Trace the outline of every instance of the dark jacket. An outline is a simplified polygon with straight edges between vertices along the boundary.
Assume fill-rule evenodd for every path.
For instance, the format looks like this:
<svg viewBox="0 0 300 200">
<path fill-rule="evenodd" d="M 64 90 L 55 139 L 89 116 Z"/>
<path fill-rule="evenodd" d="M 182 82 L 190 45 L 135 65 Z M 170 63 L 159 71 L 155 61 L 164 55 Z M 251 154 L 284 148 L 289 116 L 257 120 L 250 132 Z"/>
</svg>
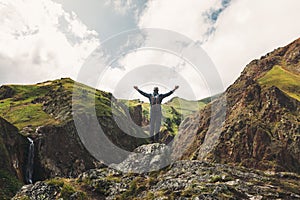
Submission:
<svg viewBox="0 0 300 200">
<path fill-rule="evenodd" d="M 173 90 L 170 91 L 170 92 L 163 94 L 162 94 L 146 93 L 138 89 L 137 91 L 142 95 L 148 98 L 150 102 L 151 105 L 161 104 L 162 100 L 166 97 L 170 96 L 173 92 Z"/>
</svg>

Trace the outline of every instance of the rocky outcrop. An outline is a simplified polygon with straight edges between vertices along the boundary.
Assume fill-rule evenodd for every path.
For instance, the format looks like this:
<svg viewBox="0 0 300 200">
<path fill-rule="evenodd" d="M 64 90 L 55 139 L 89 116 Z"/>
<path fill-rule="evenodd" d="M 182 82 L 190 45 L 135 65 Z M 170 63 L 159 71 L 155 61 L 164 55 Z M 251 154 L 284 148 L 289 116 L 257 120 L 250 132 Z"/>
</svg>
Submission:
<svg viewBox="0 0 300 200">
<path fill-rule="evenodd" d="M 22 187 L 17 197 L 16 195 L 13 199 L 21 199 L 25 196 L 29 198 L 27 199 L 36 200 L 45 199 L 49 200 L 51 199 L 55 199 L 55 198 L 59 192 L 59 187 L 55 186 L 56 185 L 51 185 L 44 182 L 37 182 L 33 185 L 26 185 Z M 20 198 L 18 197 L 19 195 L 20 197 Z"/>
<path fill-rule="evenodd" d="M 142 105 L 140 104 L 132 107 L 129 107 L 129 111 L 131 118 L 136 125 L 141 126 L 142 126 L 143 119 L 142 112 Z"/>
<path fill-rule="evenodd" d="M 288 58 L 293 65 L 287 67 L 284 65 L 286 69 L 295 69 L 291 73 L 300 68 L 298 59 L 300 39 L 299 39 L 286 47 L 280 48 L 258 60 L 252 61 L 245 69 L 235 83 L 228 88 L 224 94 L 209 104 L 200 112 L 184 121 L 174 143 L 174 149 L 173 154 L 176 156 L 180 154 L 182 159 L 195 159 L 211 161 L 222 163 L 234 163 L 249 167 L 267 170 L 300 172 L 300 139 L 299 135 L 300 129 L 300 102 L 296 99 L 292 98 L 275 86 L 268 87 L 260 85 L 257 81 L 275 66 L 287 63 Z"/>
<path fill-rule="evenodd" d="M 90 155 L 90 153 L 86 150 L 77 134 L 76 128 L 72 122 L 69 122 L 64 125 L 58 126 L 54 126 L 50 125 L 37 128 L 34 140 L 35 145 L 34 168 L 33 181 L 46 180 L 44 179 L 58 176 L 63 177 L 75 177 L 79 174 L 89 169 L 96 167 L 98 161 Z"/>
<path fill-rule="evenodd" d="M 144 173 L 142 172 L 156 171 L 170 164 L 170 149 L 167 145 L 156 143 L 152 143 L 154 144 L 143 145 L 137 148 L 122 162 L 116 165 L 114 165 L 116 164 L 109 166 L 117 169 L 120 171 L 125 172 Z"/>
<path fill-rule="evenodd" d="M 271 173 L 254 170 L 250 170 L 246 168 L 229 166 L 230 165 L 209 163 L 198 161 L 177 161 L 168 168 L 158 172 L 146 173 L 145 174 L 123 173 L 111 168 L 93 169 L 81 174 L 77 179 L 65 181 L 65 184 L 70 184 L 69 188 L 75 188 L 70 190 L 67 199 L 81 199 L 71 197 L 84 193 L 86 194 L 85 199 L 168 199 L 250 199 L 300 199 L 299 187 L 300 179 L 299 175 L 292 173 Z M 14 199 L 20 199 L 26 196 L 32 199 L 37 199 L 42 195 L 45 197 L 60 198 L 64 193 L 62 180 L 55 180 L 57 187 L 54 189 L 48 185 L 54 180 L 42 183 L 37 183 L 33 186 L 25 187 L 18 193 Z"/>
</svg>

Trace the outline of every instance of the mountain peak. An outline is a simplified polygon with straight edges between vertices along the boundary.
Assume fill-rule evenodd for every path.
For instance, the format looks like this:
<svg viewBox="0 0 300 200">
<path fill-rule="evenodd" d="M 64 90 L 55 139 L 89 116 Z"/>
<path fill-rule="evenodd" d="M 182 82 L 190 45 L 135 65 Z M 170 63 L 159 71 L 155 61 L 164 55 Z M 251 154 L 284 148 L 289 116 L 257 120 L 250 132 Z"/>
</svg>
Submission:
<svg viewBox="0 0 300 200">
<path fill-rule="evenodd" d="M 201 159 L 224 163 L 233 163 L 240 164 L 245 166 L 267 170 L 300 172 L 300 159 L 299 155 L 300 139 L 299 137 L 300 127 L 299 123 L 300 119 L 300 77 L 298 73 L 300 68 L 300 39 L 286 46 L 277 49 L 258 60 L 254 60 L 248 64 L 238 79 L 227 89 L 225 93 L 215 101 L 209 104 L 192 118 L 184 121 L 178 135 L 179 140 L 174 142 L 175 153 L 182 149 L 182 144 L 190 144 L 184 149 L 187 149 L 182 158 L 187 159 Z M 223 121 L 223 126 L 215 127 L 215 124 L 221 120 Z M 222 109 L 226 116 L 222 120 Z M 196 135 L 190 135 L 197 130 Z M 212 115 L 216 115 L 215 119 L 212 119 Z"/>
<path fill-rule="evenodd" d="M 241 75 L 237 81 L 241 79 L 246 79 L 250 78 L 255 79 L 255 80 L 264 75 L 267 71 L 271 70 L 274 66 L 278 65 L 280 66 L 284 66 L 284 69 L 288 71 L 297 75 L 299 75 L 300 73 L 300 38 L 286 46 L 278 48 L 262 57 L 260 59 L 256 59 L 250 62 L 245 68 L 241 74 Z"/>
</svg>

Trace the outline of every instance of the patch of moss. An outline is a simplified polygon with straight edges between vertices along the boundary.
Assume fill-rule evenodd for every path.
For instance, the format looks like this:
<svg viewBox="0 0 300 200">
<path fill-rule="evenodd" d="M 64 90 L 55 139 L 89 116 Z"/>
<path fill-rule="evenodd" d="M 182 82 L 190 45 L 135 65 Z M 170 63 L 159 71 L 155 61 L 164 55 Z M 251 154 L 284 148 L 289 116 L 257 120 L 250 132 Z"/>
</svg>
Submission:
<svg viewBox="0 0 300 200">
<path fill-rule="evenodd" d="M 115 199 L 123 200 L 132 199 L 133 199 L 140 193 L 147 190 L 145 189 L 147 189 L 145 185 L 144 179 L 140 177 L 137 177 L 130 183 L 129 188 L 128 190 L 124 192 Z"/>
<path fill-rule="evenodd" d="M 22 196 L 19 200 L 30 200 L 30 197 L 26 196 Z"/>
<path fill-rule="evenodd" d="M 158 182 L 158 179 L 154 177 L 148 177 L 146 181 L 147 181 L 147 185 L 149 186 L 153 186 L 154 185 Z"/>
<path fill-rule="evenodd" d="M 234 179 L 226 174 L 221 174 L 219 175 L 215 175 L 211 177 L 210 182 L 214 183 L 219 182 L 225 182 L 229 181 L 234 180 Z"/>
<path fill-rule="evenodd" d="M 189 187 L 187 188 L 181 192 L 181 196 L 188 197 L 192 197 L 195 193 L 195 189 L 193 187 Z"/>
<path fill-rule="evenodd" d="M 72 195 L 77 191 L 72 186 L 68 184 L 64 184 L 62 187 L 61 192 L 60 191 L 61 195 L 60 196 L 64 199 L 70 199 L 71 195 Z"/>
<path fill-rule="evenodd" d="M 55 186 L 60 188 L 60 193 L 59 197 L 65 199 L 70 199 L 71 196 L 76 193 L 76 196 L 78 200 L 82 200 L 86 199 L 86 193 L 78 189 L 77 190 L 76 182 L 71 182 L 70 180 L 61 178 L 54 178 L 46 181 L 47 184 Z"/>
<path fill-rule="evenodd" d="M 55 186 L 62 187 L 64 186 L 64 180 L 60 178 L 52 178 L 54 179 L 50 179 L 46 181 L 47 184 Z"/>
</svg>

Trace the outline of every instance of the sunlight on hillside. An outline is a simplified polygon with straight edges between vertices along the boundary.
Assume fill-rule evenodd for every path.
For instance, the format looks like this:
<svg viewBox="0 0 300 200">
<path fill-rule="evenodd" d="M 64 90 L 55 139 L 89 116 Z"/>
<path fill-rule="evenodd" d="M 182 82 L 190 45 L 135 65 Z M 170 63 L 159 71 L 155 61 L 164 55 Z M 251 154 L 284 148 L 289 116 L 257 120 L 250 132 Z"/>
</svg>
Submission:
<svg viewBox="0 0 300 200">
<path fill-rule="evenodd" d="M 300 76 L 292 73 L 284 69 L 280 66 L 275 65 L 269 72 L 267 72 L 262 78 L 258 79 L 260 84 L 268 87 L 272 86 L 276 86 L 277 87 L 291 97 L 296 99 L 300 102 Z"/>
</svg>

